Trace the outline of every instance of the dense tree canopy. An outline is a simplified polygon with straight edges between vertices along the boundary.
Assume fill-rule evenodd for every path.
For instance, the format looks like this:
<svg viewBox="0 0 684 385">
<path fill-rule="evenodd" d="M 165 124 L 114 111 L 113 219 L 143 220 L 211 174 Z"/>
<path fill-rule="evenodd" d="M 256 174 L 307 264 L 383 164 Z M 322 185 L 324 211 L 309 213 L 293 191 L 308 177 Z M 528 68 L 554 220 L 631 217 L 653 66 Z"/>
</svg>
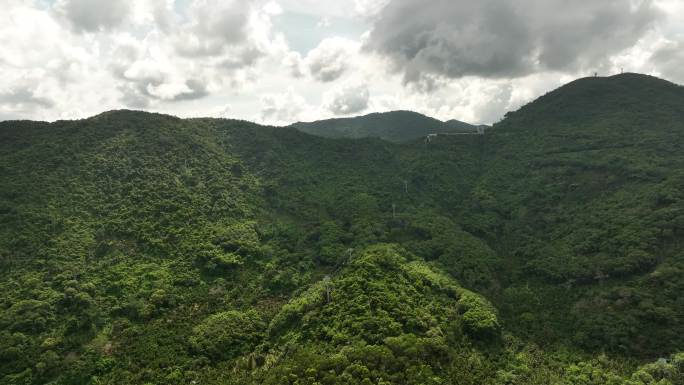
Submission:
<svg viewBox="0 0 684 385">
<path fill-rule="evenodd" d="M 290 128 L 265 127 L 242 121 L 178 118 L 130 111 L 113 111 L 80 121 L 0 122 L 0 384 L 465 384 L 567 384 L 684 385 L 684 243 L 684 142 L 684 88 L 654 78 L 630 74 L 610 78 L 579 79 L 512 113 L 484 135 L 445 136 L 399 144 L 373 139 L 333 139 L 311 136 Z"/>
</svg>

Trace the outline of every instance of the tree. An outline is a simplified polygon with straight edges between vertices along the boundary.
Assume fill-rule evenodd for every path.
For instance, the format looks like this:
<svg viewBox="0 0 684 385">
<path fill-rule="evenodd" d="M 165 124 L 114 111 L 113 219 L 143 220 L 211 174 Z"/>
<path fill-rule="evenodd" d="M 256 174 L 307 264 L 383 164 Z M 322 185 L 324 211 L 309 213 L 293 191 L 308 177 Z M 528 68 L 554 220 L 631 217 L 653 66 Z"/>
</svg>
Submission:
<svg viewBox="0 0 684 385">
<path fill-rule="evenodd" d="M 265 325 L 260 316 L 253 310 L 245 312 L 233 311 L 222 312 L 209 316 L 193 329 L 193 334 L 190 338 L 190 344 L 195 351 L 216 360 L 228 360 L 250 351 L 264 336 Z"/>
</svg>

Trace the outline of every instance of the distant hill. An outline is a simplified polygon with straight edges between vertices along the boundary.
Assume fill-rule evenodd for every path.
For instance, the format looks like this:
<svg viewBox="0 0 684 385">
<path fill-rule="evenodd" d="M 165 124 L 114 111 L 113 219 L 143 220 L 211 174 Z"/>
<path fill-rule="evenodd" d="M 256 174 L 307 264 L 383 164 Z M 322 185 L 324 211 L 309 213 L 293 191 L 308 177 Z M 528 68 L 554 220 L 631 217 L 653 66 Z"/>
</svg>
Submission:
<svg viewBox="0 0 684 385">
<path fill-rule="evenodd" d="M 438 133 L 473 133 L 477 130 L 476 126 L 456 120 L 452 120 L 445 122 L 411 111 L 395 111 L 383 113 L 375 113 L 357 117 L 332 119 L 309 122 L 298 122 L 291 126 L 307 134 L 330 138 L 348 138 L 355 139 L 373 137 L 396 143 L 409 142 L 428 135 Z"/>
<path fill-rule="evenodd" d="M 444 124 L 452 129 L 457 130 L 461 130 L 465 132 L 470 132 L 477 128 L 478 126 L 467 123 L 454 119 L 444 122 Z M 483 126 L 486 127 L 488 126 Z"/>
</svg>

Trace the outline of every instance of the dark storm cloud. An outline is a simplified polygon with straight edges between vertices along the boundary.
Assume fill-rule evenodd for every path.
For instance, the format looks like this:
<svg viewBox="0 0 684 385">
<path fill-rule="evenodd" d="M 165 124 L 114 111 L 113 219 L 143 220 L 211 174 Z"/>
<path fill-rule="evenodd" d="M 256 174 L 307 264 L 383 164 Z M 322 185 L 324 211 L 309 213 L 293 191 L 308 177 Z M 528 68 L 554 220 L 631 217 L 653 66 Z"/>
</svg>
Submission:
<svg viewBox="0 0 684 385">
<path fill-rule="evenodd" d="M 94 32 L 115 27 L 121 24 L 129 14 L 131 2 L 124 0 L 60 0 L 56 5 L 56 11 L 68 20 L 74 29 L 78 31 L 90 32 Z"/>
<path fill-rule="evenodd" d="M 381 54 L 389 58 L 396 72 L 403 72 L 405 83 L 421 83 L 433 75 L 455 78 L 474 76 L 494 78 L 507 78 L 518 77 L 542 70 L 568 71 L 593 68 L 602 64 L 611 55 L 631 46 L 651 28 L 660 15 L 651 1 L 613 0 L 485 0 L 474 1 L 454 0 L 392 0 L 377 17 L 364 49 Z"/>
</svg>

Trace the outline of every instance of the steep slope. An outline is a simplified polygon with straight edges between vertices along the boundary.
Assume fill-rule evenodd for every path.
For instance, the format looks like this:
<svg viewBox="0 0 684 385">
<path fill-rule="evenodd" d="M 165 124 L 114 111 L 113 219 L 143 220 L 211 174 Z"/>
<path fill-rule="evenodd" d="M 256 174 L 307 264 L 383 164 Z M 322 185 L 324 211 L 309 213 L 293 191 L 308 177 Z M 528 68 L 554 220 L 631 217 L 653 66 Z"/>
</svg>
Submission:
<svg viewBox="0 0 684 385">
<path fill-rule="evenodd" d="M 684 226 L 682 88 L 659 79 L 629 74 L 615 77 L 581 79 L 536 100 L 481 135 L 441 136 L 433 140 L 396 144 L 374 138 L 333 140 L 309 135 L 292 128 L 263 127 L 248 122 L 214 119 L 183 119 L 131 111 L 114 111 L 81 121 L 0 123 L 0 334 L 0 384 L 166 383 L 241 384 L 281 383 L 298 384 L 653 384 L 684 384 L 682 297 L 684 265 L 681 238 Z"/>
<path fill-rule="evenodd" d="M 224 375 L 263 341 L 261 325 L 269 322 L 295 294 L 338 270 L 352 249 L 359 253 L 370 244 L 404 239 L 416 251 L 422 243 L 406 230 L 407 220 L 422 211 L 427 213 L 466 195 L 468 181 L 476 177 L 477 168 L 471 166 L 457 173 L 459 182 L 434 189 L 435 181 L 449 179 L 455 174 L 435 169 L 435 164 L 473 164 L 476 154 L 468 143 L 448 142 L 430 147 L 397 147 L 379 140 L 335 141 L 305 135 L 293 129 L 262 127 L 246 122 L 206 119 L 186 120 L 131 111 L 114 111 L 81 121 L 52 123 L 10 122 L 0 123 L 0 292 L 0 379 L 6 384 L 33 383 L 172 383 L 194 381 L 225 384 Z M 488 271 L 489 259 L 474 263 L 464 258 L 449 262 L 452 271 Z M 205 335 L 226 343 L 213 350 L 201 336 Z M 411 220 L 414 228 L 428 218 L 421 219 Z M 469 241 L 473 237 L 458 231 L 460 237 Z M 248 369 L 241 378 L 251 382 Z M 217 328 L 225 334 L 211 335 Z"/>
<path fill-rule="evenodd" d="M 124 111 L 107 113 L 82 121 L 41 124 L 6 122 L 0 125 L 0 223 L 0 245 L 2 284 L 0 306 L 0 375 L 2 384 L 27 383 L 87 383 L 103 377 L 114 383 L 160 382 L 188 357 L 185 346 L 174 340 L 191 330 L 195 318 L 211 307 L 244 301 L 259 295 L 247 286 L 232 286 L 233 296 L 224 298 L 211 293 L 202 276 L 230 279 L 239 282 L 250 279 L 233 272 L 235 266 L 245 266 L 241 274 L 247 275 L 262 250 L 256 245 L 255 212 L 259 204 L 259 185 L 236 158 L 221 149 L 219 136 L 200 125 L 188 126 L 184 121 L 166 116 Z M 148 367 L 169 367 L 150 374 Z M 126 356 L 138 363 L 125 366 Z"/>
<path fill-rule="evenodd" d="M 507 314 L 517 317 L 534 315 L 526 329 L 540 340 L 570 336 L 580 346 L 651 355 L 666 347 L 673 349 L 684 344 L 679 330 L 684 319 L 681 310 L 684 304 L 676 292 L 682 288 L 682 282 L 674 277 L 684 269 L 681 238 L 684 222 L 684 196 L 679 192 L 684 183 L 684 157 L 679 149 L 684 145 L 684 89 L 680 86 L 644 75 L 626 74 L 607 78 L 586 78 L 571 83 L 510 114 L 487 134 L 487 171 L 475 190 L 474 202 L 478 209 L 473 212 L 467 230 L 496 242 L 498 252 L 508 256 L 515 272 L 500 302 L 513 304 L 526 298 L 527 306 L 512 306 Z M 545 330 L 535 325 L 544 317 L 554 325 Z"/>
<path fill-rule="evenodd" d="M 472 133 L 476 131 L 476 126 L 454 120 L 444 122 L 410 111 L 395 111 L 386 113 L 375 113 L 364 116 L 348 118 L 331 119 L 307 123 L 299 122 L 291 125 L 301 131 L 313 135 L 331 138 L 349 138 L 353 139 L 366 138 L 378 138 L 396 143 L 409 142 L 436 133 Z"/>
<path fill-rule="evenodd" d="M 470 346 L 467 334 L 483 339 L 496 339 L 500 328 L 495 309 L 486 299 L 460 287 L 451 279 L 418 260 L 408 261 L 405 250 L 389 245 L 378 244 L 363 250 L 357 255 L 352 254 L 342 272 L 334 279 L 324 279 L 284 306 L 272 320 L 267 331 L 270 349 L 266 351 L 264 361 L 276 363 L 264 372 L 264 383 L 280 384 L 285 376 L 292 381 L 322 381 L 333 384 L 350 384 L 386 381 L 392 383 L 436 383 L 435 378 L 442 376 L 457 377 L 459 368 L 467 359 L 462 353 L 468 353 Z M 289 346 L 300 347 L 288 357 L 282 357 Z M 306 367 L 300 365 L 301 360 L 310 362 Z"/>
</svg>

